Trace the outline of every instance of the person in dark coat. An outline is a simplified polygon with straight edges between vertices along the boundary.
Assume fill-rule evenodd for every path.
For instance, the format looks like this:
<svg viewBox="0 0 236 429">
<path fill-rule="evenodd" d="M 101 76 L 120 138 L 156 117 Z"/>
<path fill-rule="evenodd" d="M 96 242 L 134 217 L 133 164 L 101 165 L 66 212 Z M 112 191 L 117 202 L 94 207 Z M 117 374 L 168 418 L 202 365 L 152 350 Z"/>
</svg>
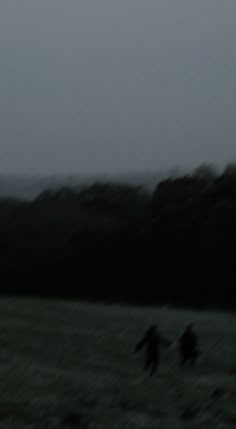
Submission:
<svg viewBox="0 0 236 429">
<path fill-rule="evenodd" d="M 135 348 L 135 353 L 145 347 L 145 361 L 144 370 L 150 369 L 150 376 L 153 376 L 157 370 L 159 365 L 160 355 L 160 345 L 170 346 L 171 342 L 161 337 L 159 333 L 156 325 L 152 325 L 147 331 L 141 341 L 137 344 Z"/>
<path fill-rule="evenodd" d="M 197 336 L 194 330 L 194 326 L 191 324 L 186 327 L 186 328 L 184 332 L 179 339 L 179 343 L 180 361 L 181 366 L 185 365 L 188 361 L 193 367 L 199 354 L 198 349 L 198 345 Z"/>
</svg>

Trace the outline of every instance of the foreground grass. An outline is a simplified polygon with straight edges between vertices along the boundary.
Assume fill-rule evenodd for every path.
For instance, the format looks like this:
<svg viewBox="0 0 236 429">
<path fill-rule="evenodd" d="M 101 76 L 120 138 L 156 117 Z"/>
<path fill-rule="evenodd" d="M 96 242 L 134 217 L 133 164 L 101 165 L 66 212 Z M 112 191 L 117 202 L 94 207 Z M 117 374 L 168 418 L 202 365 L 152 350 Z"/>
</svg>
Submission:
<svg viewBox="0 0 236 429">
<path fill-rule="evenodd" d="M 0 428 L 12 429 L 23 428 L 97 428 L 106 429 L 117 428 L 173 429 L 236 428 L 236 317 L 231 314 L 201 313 L 163 309 L 142 309 L 63 302 L 8 299 L 2 299 L 0 303 L 0 339 L 1 343 L 0 364 Z M 194 322 L 199 333 L 203 354 L 196 369 L 183 371 L 178 368 L 176 350 L 163 350 L 160 370 L 155 378 L 149 379 L 142 371 L 142 356 L 132 354 L 133 347 L 149 324 L 157 321 L 162 332 L 171 339 L 175 339 L 188 322 Z M 212 393 L 217 389 L 217 397 L 213 398 Z"/>
</svg>

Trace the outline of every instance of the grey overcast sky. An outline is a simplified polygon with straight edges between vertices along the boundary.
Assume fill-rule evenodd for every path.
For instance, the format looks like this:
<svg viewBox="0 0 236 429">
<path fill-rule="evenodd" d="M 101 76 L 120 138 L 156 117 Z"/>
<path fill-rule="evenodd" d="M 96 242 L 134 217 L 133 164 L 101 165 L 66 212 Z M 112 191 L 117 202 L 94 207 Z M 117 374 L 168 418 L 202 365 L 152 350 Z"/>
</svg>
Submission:
<svg viewBox="0 0 236 429">
<path fill-rule="evenodd" d="M 195 165 L 204 162 L 225 163 L 236 158 L 236 0 L 0 0 L 0 172 L 53 174 L 58 173 L 98 173 L 123 172 Z"/>
</svg>

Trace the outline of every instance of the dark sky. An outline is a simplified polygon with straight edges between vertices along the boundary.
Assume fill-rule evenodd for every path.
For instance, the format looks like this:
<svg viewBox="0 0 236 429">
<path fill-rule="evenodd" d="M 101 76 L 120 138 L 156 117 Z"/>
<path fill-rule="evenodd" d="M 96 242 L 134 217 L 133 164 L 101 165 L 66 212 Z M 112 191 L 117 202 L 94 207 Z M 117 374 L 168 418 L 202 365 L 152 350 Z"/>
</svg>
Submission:
<svg viewBox="0 0 236 429">
<path fill-rule="evenodd" d="M 236 0 L 6 0 L 0 0 L 0 54 L 1 58 L 0 91 L 0 172 L 33 174 L 123 172 L 138 170 L 149 170 L 179 166 L 192 166 L 203 162 L 224 163 L 236 159 Z"/>
</svg>

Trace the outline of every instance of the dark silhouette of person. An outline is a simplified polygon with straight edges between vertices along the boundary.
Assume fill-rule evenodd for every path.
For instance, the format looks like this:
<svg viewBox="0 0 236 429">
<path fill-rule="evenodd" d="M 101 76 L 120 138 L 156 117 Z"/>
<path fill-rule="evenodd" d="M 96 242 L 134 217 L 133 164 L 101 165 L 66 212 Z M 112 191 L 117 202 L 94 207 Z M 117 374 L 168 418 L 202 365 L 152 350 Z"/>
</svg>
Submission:
<svg viewBox="0 0 236 429">
<path fill-rule="evenodd" d="M 160 359 L 160 345 L 170 346 L 170 341 L 161 337 L 159 333 L 156 325 L 152 325 L 147 331 L 141 341 L 137 344 L 135 348 L 135 353 L 145 347 L 145 361 L 144 370 L 150 369 L 150 376 L 154 375 L 158 368 Z"/>
<path fill-rule="evenodd" d="M 191 324 L 186 327 L 186 328 L 184 332 L 179 339 L 179 343 L 180 361 L 181 366 L 185 365 L 188 361 L 193 367 L 199 354 L 198 349 L 198 343 L 197 336 L 194 330 L 194 326 L 195 325 Z"/>
</svg>

